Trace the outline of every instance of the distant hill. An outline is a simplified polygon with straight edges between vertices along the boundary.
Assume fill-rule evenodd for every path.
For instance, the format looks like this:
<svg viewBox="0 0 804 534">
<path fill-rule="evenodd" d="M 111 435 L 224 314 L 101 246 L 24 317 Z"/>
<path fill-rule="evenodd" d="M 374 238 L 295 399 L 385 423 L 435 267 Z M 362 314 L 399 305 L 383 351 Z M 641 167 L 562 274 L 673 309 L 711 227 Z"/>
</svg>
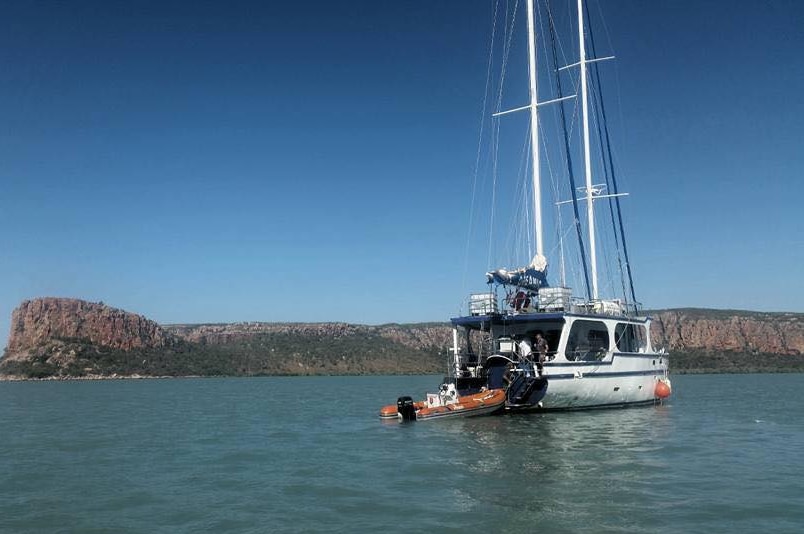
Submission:
<svg viewBox="0 0 804 534">
<path fill-rule="evenodd" d="M 654 319 L 652 326 L 652 336 L 658 346 L 665 346 L 671 353 L 671 370 L 675 372 L 700 373 L 723 372 L 769 372 L 804 371 L 804 314 L 780 312 L 771 313 L 734 310 L 721 310 L 689 308 L 649 312 Z"/>
<path fill-rule="evenodd" d="M 245 323 L 189 325 L 160 325 L 141 316 L 98 303 L 58 298 L 41 298 L 23 302 L 13 313 L 8 347 L 0 361 L 0 376 L 8 378 L 71 378 L 147 376 L 347 375 L 443 373 L 448 368 L 446 348 L 451 344 L 451 329 L 447 323 L 393 324 L 375 326 L 340 323 Z M 692 309 L 652 311 L 654 345 L 667 347 L 671 354 L 671 371 L 678 373 L 713 372 L 763 372 L 804 371 L 804 314 Z"/>
<path fill-rule="evenodd" d="M 161 326 L 141 316 L 100 304 L 73 299 L 41 298 L 24 302 L 14 310 L 8 346 L 0 363 L 0 376 L 23 378 L 141 376 L 196 376 L 386 374 L 440 373 L 446 371 L 446 354 L 438 355 L 447 343 L 449 333 L 443 325 L 398 325 L 370 326 L 339 323 L 304 324 L 298 323 L 243 323 L 220 325 L 183 325 Z"/>
</svg>

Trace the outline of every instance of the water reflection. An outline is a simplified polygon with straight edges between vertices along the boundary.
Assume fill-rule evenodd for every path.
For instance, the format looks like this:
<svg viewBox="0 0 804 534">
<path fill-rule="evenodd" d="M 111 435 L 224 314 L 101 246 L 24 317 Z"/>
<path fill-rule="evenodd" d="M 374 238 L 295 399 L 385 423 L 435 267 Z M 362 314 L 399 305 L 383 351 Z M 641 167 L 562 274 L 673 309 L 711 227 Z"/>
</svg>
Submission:
<svg viewBox="0 0 804 534">
<path fill-rule="evenodd" d="M 607 500 L 627 496 L 636 503 L 641 500 L 640 491 L 669 467 L 660 451 L 672 431 L 673 422 L 667 406 L 615 410 L 537 414 L 454 420 L 427 427 L 428 439 L 439 443 L 438 447 L 452 451 L 448 463 L 455 477 L 482 483 L 463 485 L 454 505 L 463 509 L 472 501 L 501 515 L 500 519 L 512 529 L 527 525 L 527 521 L 547 521 L 559 526 L 565 521 L 579 521 L 585 516 L 599 516 L 598 507 Z M 628 520 L 620 517 L 617 521 L 618 529 Z"/>
<path fill-rule="evenodd" d="M 666 405 L 644 408 L 503 416 L 457 420 L 451 425 L 444 425 L 441 431 L 458 439 L 470 439 L 491 452 L 500 449 L 509 449 L 513 446 L 537 450 L 541 452 L 581 452 L 604 448 L 647 450 L 661 442 L 671 430 L 672 422 Z"/>
</svg>

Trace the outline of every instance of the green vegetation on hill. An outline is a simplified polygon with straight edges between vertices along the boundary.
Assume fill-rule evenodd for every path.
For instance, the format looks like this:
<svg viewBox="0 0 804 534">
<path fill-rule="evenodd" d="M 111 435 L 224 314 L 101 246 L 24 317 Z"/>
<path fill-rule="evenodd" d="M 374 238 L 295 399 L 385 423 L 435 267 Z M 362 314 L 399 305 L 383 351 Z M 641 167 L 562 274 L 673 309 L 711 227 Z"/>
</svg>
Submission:
<svg viewBox="0 0 804 534">
<path fill-rule="evenodd" d="M 159 349 L 136 349 L 128 351 L 97 346 L 74 340 L 55 340 L 35 348 L 28 359 L 3 360 L 0 364 L 0 374 L 34 378 L 57 377 L 118 376 L 141 375 L 145 376 L 234 375 L 235 368 L 229 358 L 213 350 L 209 350 L 182 342 L 175 347 Z"/>
<path fill-rule="evenodd" d="M 210 345 L 182 341 L 169 348 L 122 350 L 96 346 L 82 340 L 70 339 L 53 340 L 32 350 L 26 359 L 0 359 L 0 375 L 12 375 L 27 378 L 106 376 L 245 376 L 268 375 L 342 375 L 430 373 L 443 372 L 446 358 L 439 355 L 437 350 L 415 350 L 377 335 L 355 336 L 327 339 L 316 336 L 301 336 L 297 334 L 274 333 L 256 335 L 245 340 L 219 345 Z"/>
<path fill-rule="evenodd" d="M 38 347 L 27 360 L 0 360 L 0 374 L 29 378 L 108 376 L 271 376 L 294 375 L 355 375 L 439 373 L 445 372 L 447 356 L 436 352 L 416 351 L 379 337 L 337 339 L 328 341 L 303 339 L 291 335 L 265 334 L 246 341 L 217 346 L 181 342 L 176 347 L 161 349 L 139 349 L 125 351 L 93 346 L 77 340 L 57 340 Z M 671 354 L 671 372 L 675 374 L 717 373 L 804 372 L 804 355 L 749 354 L 745 353 L 689 351 Z"/>
<path fill-rule="evenodd" d="M 442 323 L 356 327 L 352 325 L 285 325 L 281 328 L 252 332 L 233 329 L 230 333 L 212 331 L 210 342 L 191 342 L 177 336 L 167 347 L 125 350 L 94 345 L 87 339 L 57 338 L 0 360 L 0 376 L 16 376 L 25 378 L 123 376 L 246 376 L 269 375 L 346 375 L 443 373 L 448 367 L 448 357 L 441 346 L 449 336 L 448 325 Z M 671 350 L 670 359 L 671 373 L 701 373 L 804 372 L 804 354 L 796 352 L 786 354 L 690 348 L 683 350 Z M 733 317 L 735 313 L 716 310 L 689 310 L 684 313 L 689 317 Z M 769 315 L 759 312 L 740 312 L 752 317 Z M 706 331 L 707 341 L 719 334 Z M 186 325 L 177 325 L 175 329 L 193 329 Z M 794 336 L 799 330 L 791 329 L 787 335 Z M 791 314 L 798 322 L 800 315 Z"/>
<path fill-rule="evenodd" d="M 735 373 L 769 373 L 804 372 L 804 355 L 787 355 L 756 353 L 703 351 L 687 351 L 670 354 L 670 369 L 673 374 Z"/>
</svg>

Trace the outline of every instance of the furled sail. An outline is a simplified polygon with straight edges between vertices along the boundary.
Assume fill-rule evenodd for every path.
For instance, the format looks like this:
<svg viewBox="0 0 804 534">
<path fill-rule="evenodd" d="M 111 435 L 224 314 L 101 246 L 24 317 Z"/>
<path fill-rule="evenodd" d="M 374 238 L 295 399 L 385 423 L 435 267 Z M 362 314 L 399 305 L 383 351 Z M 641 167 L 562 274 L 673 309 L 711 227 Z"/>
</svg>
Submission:
<svg viewBox="0 0 804 534">
<path fill-rule="evenodd" d="M 547 259 L 542 255 L 536 254 L 528 266 L 513 270 L 508 270 L 503 268 L 485 273 L 489 284 L 496 283 L 503 285 L 509 285 L 537 291 L 539 288 L 548 287 L 546 276 L 547 266 Z"/>
</svg>

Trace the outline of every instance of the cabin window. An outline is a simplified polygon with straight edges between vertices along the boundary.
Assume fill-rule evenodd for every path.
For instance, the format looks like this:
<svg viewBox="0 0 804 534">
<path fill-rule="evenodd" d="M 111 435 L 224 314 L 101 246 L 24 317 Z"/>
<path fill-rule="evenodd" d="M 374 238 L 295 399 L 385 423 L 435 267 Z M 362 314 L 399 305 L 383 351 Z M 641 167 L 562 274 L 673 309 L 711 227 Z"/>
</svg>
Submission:
<svg viewBox="0 0 804 534">
<path fill-rule="evenodd" d="M 591 361 L 600 360 L 604 358 L 610 346 L 609 333 L 605 323 L 600 321 L 578 320 L 573 322 L 568 338 L 566 353 L 567 359 L 571 361 Z"/>
<path fill-rule="evenodd" d="M 622 352 L 644 352 L 647 344 L 646 329 L 644 325 L 624 323 L 617 323 L 615 330 L 615 342 L 617 349 Z"/>
<path fill-rule="evenodd" d="M 527 339 L 535 350 L 537 333 L 542 335 L 547 343 L 548 347 L 548 356 L 552 357 L 557 349 L 561 336 L 563 324 L 552 322 L 539 322 L 538 328 L 530 328 L 522 334 L 516 334 L 514 337 L 517 342 L 523 339 Z"/>
</svg>

